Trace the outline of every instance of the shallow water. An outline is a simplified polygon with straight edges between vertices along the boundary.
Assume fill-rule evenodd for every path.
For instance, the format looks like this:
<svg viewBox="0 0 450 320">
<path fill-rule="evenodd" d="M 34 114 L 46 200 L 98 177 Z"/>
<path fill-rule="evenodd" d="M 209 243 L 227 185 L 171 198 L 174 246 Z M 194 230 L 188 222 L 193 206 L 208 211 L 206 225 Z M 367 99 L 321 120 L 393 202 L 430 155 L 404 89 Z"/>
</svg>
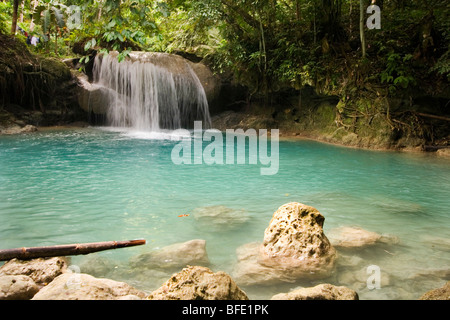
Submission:
<svg viewBox="0 0 450 320">
<path fill-rule="evenodd" d="M 449 278 L 450 254 L 450 162 L 430 154 L 410 154 L 349 149 L 310 141 L 281 141 L 279 171 L 274 176 L 261 176 L 259 165 L 175 165 L 169 156 L 176 142 L 169 139 L 170 132 L 163 134 L 147 134 L 92 128 L 85 129 L 44 131 L 33 134 L 0 137 L 0 247 L 5 248 L 116 240 L 147 239 L 146 246 L 111 251 L 73 258 L 71 263 L 92 268 L 107 260 L 111 264 L 98 269 L 96 276 L 104 276 L 127 282 L 148 292 L 159 287 L 170 276 L 156 272 L 144 275 L 129 269 L 128 258 L 175 243 L 196 239 L 206 239 L 208 255 L 214 271 L 223 270 L 232 274 L 238 247 L 249 242 L 260 241 L 273 213 L 283 204 L 296 201 L 316 207 L 325 217 L 324 233 L 341 226 L 358 226 L 371 231 L 397 236 L 400 243 L 377 245 L 360 250 L 339 250 L 339 264 L 333 277 L 312 282 L 304 281 L 280 285 L 243 287 L 251 299 L 268 299 L 277 293 L 286 292 L 298 286 L 309 286 L 326 282 L 356 289 L 361 299 L 416 299 L 429 290 L 442 286 Z M 215 228 L 194 219 L 192 213 L 197 207 L 222 206 L 245 211 L 249 218 L 246 222 L 229 228 Z M 382 277 L 381 288 L 369 290 L 367 267 L 371 265 L 379 265 Z"/>
</svg>

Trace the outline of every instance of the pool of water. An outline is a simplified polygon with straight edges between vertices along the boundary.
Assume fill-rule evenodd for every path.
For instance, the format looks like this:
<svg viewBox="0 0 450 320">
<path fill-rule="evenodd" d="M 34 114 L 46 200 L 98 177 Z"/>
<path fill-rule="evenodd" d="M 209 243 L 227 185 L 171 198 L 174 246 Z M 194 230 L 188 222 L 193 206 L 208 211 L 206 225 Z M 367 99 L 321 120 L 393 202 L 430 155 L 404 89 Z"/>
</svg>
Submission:
<svg viewBox="0 0 450 320">
<path fill-rule="evenodd" d="M 205 239 L 212 270 L 232 273 L 236 260 L 236 249 L 243 244 L 262 240 L 264 231 L 275 211 L 283 204 L 295 201 L 316 207 L 325 217 L 324 233 L 342 226 L 356 226 L 382 234 L 388 234 L 397 238 L 399 243 L 372 246 L 361 250 L 346 250 L 338 253 L 347 262 L 339 265 L 332 277 L 318 281 L 262 286 L 243 287 L 251 299 L 268 299 L 277 293 L 286 292 L 298 286 L 308 286 L 325 282 L 354 288 L 362 299 L 416 299 L 429 290 L 442 286 L 450 275 L 450 162 L 431 154 L 412 154 L 357 150 L 308 141 L 279 141 L 279 172 L 275 175 L 260 175 L 260 165 L 174 165 L 170 153 L 177 142 L 164 135 L 139 135 L 96 128 L 68 130 L 54 130 L 16 136 L 0 136 L 0 248 L 9 248 L 116 240 L 147 239 L 147 246 L 116 250 L 73 258 L 72 263 L 82 266 L 96 263 L 92 256 L 112 260 L 112 266 L 104 268 L 104 276 L 127 282 L 148 292 L 157 288 L 166 280 L 163 275 L 157 279 L 130 271 L 127 262 L 133 256 L 172 244 L 195 239 Z M 249 220 L 232 228 L 217 229 L 196 221 L 191 212 L 204 206 L 222 206 L 245 211 Z M 382 276 L 381 288 L 368 289 L 366 268 L 371 265 L 379 266 Z"/>
</svg>

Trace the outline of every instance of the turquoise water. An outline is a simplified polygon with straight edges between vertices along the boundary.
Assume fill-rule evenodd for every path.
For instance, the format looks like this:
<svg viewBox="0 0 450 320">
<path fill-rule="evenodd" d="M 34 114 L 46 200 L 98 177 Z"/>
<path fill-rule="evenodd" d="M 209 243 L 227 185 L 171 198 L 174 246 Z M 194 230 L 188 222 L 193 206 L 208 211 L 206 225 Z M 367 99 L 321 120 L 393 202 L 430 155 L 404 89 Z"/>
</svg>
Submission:
<svg viewBox="0 0 450 320">
<path fill-rule="evenodd" d="M 159 287 L 163 281 L 135 274 L 126 267 L 130 257 L 175 243 L 196 239 L 205 239 L 212 270 L 232 273 L 238 247 L 249 242 L 260 241 L 273 213 L 283 204 L 293 201 L 301 202 L 316 207 L 325 217 L 325 233 L 340 226 L 358 226 L 368 230 L 397 237 L 399 243 L 374 246 L 365 249 L 339 252 L 343 257 L 354 257 L 352 266 L 340 265 L 331 278 L 316 282 L 244 287 L 251 299 L 268 299 L 274 294 L 302 286 L 324 282 L 351 287 L 358 291 L 361 299 L 416 299 L 429 290 L 442 286 L 450 275 L 450 161 L 432 155 L 356 150 L 308 141 L 280 141 L 279 174 L 262 177 L 259 165 L 175 165 L 169 157 L 176 141 L 94 128 L 83 129 L 43 131 L 33 134 L 0 137 L 0 247 L 5 248 L 116 240 L 147 239 L 147 246 L 109 251 L 98 254 L 73 258 L 72 263 L 82 265 L 94 256 L 110 259 L 117 271 L 105 270 L 104 276 L 127 281 L 143 290 L 150 291 Z M 196 208 L 219 205 L 247 211 L 249 220 L 233 228 L 217 229 L 197 222 L 192 213 Z M 373 264 L 380 266 L 383 281 L 380 289 L 368 290 L 364 269 Z"/>
</svg>

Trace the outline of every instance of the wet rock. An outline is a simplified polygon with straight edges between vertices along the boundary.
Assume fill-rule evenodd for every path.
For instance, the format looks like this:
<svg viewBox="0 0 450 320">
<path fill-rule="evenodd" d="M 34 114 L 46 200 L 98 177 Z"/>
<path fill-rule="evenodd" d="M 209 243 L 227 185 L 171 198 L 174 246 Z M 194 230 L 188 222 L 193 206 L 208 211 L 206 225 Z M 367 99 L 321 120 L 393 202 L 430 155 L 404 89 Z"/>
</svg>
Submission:
<svg viewBox="0 0 450 320">
<path fill-rule="evenodd" d="M 443 269 L 438 268 L 434 268 L 432 269 L 424 270 L 420 272 L 416 273 L 409 278 L 412 280 L 417 280 L 429 278 L 434 278 L 446 280 L 450 280 L 450 269 L 448 268 L 441 268 Z"/>
<path fill-rule="evenodd" d="M 336 251 L 323 232 L 323 225 L 325 218 L 317 209 L 297 202 L 282 205 L 274 214 L 266 230 L 265 230 L 263 243 L 260 248 L 259 263 L 265 266 L 274 268 L 288 272 L 293 276 L 299 278 L 319 278 L 329 276 L 334 268 L 336 257 Z"/>
<path fill-rule="evenodd" d="M 236 251 L 238 261 L 234 268 L 232 275 L 236 282 L 240 285 L 269 285 L 284 282 L 295 282 L 295 276 L 293 276 L 288 272 L 274 268 L 269 267 L 262 265 L 258 262 L 259 255 L 260 243 L 255 242 L 242 245 Z"/>
<path fill-rule="evenodd" d="M 29 276 L 23 275 L 0 275 L 0 300 L 28 300 L 32 298 L 39 290 L 38 286 Z"/>
<path fill-rule="evenodd" d="M 51 258 L 39 258 L 26 261 L 24 260 L 13 259 L 4 264 L 0 269 L 0 275 L 28 275 L 36 284 L 43 285 L 50 282 L 58 276 L 66 272 L 69 264 L 67 258 L 63 257 L 55 257 Z"/>
<path fill-rule="evenodd" d="M 89 113 L 93 113 L 98 115 L 102 115 L 106 114 L 108 110 L 108 106 L 112 103 L 111 97 L 108 93 L 108 89 L 102 86 L 95 84 L 91 83 L 86 75 L 81 73 L 76 74 L 79 85 L 78 90 L 77 97 L 79 106 L 85 111 Z"/>
<path fill-rule="evenodd" d="M 189 63 L 192 68 L 194 72 L 197 76 L 205 91 L 206 96 L 210 107 L 210 111 L 214 113 L 215 112 L 214 108 L 215 108 L 216 103 L 215 103 L 220 93 L 221 89 L 221 81 L 219 77 L 212 72 L 208 66 L 201 62 L 196 63 L 189 61 Z"/>
<path fill-rule="evenodd" d="M 38 130 L 37 127 L 36 127 L 32 125 L 26 125 L 22 127 L 23 126 L 16 125 L 12 125 L 12 126 L 4 128 L 1 130 L 0 131 L 1 134 L 10 135 L 16 134 L 27 133 L 35 132 Z"/>
<path fill-rule="evenodd" d="M 446 157 L 450 157 L 450 148 L 442 148 L 444 149 L 440 149 L 435 153 L 439 156 Z"/>
<path fill-rule="evenodd" d="M 366 263 L 364 259 L 359 256 L 355 255 L 347 255 L 340 253 L 339 252 L 339 257 L 337 260 L 337 266 L 347 268 L 352 268 L 360 266 L 365 263 Z"/>
<path fill-rule="evenodd" d="M 361 290 L 368 287 L 368 280 L 371 285 L 375 285 L 372 283 L 372 278 L 370 278 L 373 274 L 368 267 L 365 267 L 357 270 L 342 270 L 338 275 L 338 282 L 343 285 L 350 287 L 356 290 Z M 392 282 L 391 277 L 388 273 L 384 272 L 381 268 L 379 282 L 377 285 L 381 288 L 385 288 L 390 286 Z"/>
<path fill-rule="evenodd" d="M 333 245 L 333 246 L 337 247 L 350 248 L 359 248 L 375 244 L 375 243 L 381 239 L 381 235 L 377 233 L 365 230 L 361 228 L 357 227 L 342 227 L 333 229 L 328 233 L 328 237 Z"/>
<path fill-rule="evenodd" d="M 93 276 L 102 278 L 105 277 L 110 277 L 114 274 L 117 269 L 123 269 L 126 267 L 121 263 L 119 262 L 100 255 L 92 254 L 86 256 L 78 265 L 80 269 L 80 272 L 88 274 Z"/>
<path fill-rule="evenodd" d="M 431 290 L 422 295 L 419 300 L 450 300 L 450 281 L 449 281 L 442 287 L 437 289 Z"/>
<path fill-rule="evenodd" d="M 55 278 L 52 282 L 42 289 L 34 296 L 32 300 L 115 300 L 132 295 L 142 298 L 146 296 L 146 294 L 123 282 L 120 282 L 108 279 L 100 279 L 86 274 L 76 273 L 66 273 Z"/>
<path fill-rule="evenodd" d="M 206 241 L 204 240 L 196 239 L 182 243 L 178 243 L 164 247 L 153 252 L 145 253 L 131 259 L 130 260 L 130 265 L 134 268 L 159 269 L 173 269 L 175 268 L 179 269 L 189 265 L 200 265 L 205 266 L 209 265 L 209 261 L 206 249 Z"/>
<path fill-rule="evenodd" d="M 450 239 L 444 237 L 436 236 L 422 236 L 421 238 L 424 243 L 428 246 L 434 249 L 441 250 L 446 252 L 450 252 Z"/>
<path fill-rule="evenodd" d="M 193 210 L 193 216 L 197 221 L 200 225 L 200 227 L 210 228 L 214 228 L 216 231 L 232 229 L 243 224 L 249 220 L 249 218 L 245 210 L 240 210 L 229 208 L 225 206 L 213 206 L 203 207 L 197 208 Z"/>
<path fill-rule="evenodd" d="M 308 288 L 302 288 L 292 291 L 288 293 L 281 293 L 273 296 L 270 300 L 359 300 L 359 297 L 356 291 L 343 286 L 336 286 L 329 284 L 321 284 L 314 287 Z"/>
<path fill-rule="evenodd" d="M 241 290 L 230 276 L 224 272 L 220 271 L 216 273 L 205 267 L 195 266 L 189 266 L 173 276 L 158 289 L 150 294 L 146 299 L 153 300 L 249 300 L 244 291 Z"/>
</svg>

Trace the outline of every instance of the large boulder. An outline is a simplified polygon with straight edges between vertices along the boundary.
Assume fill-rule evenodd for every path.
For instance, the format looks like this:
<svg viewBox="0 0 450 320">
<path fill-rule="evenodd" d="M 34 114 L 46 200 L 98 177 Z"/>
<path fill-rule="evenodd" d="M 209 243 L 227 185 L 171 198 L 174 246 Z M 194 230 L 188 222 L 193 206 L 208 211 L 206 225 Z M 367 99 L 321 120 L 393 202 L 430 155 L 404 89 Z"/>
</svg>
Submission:
<svg viewBox="0 0 450 320">
<path fill-rule="evenodd" d="M 32 298 L 39 290 L 38 286 L 29 276 L 23 275 L 0 275 L 0 300 L 28 300 Z"/>
<path fill-rule="evenodd" d="M 133 268 L 158 269 L 180 269 L 185 267 L 188 265 L 199 265 L 206 266 L 210 264 L 206 249 L 206 240 L 196 239 L 185 242 L 173 244 L 154 251 L 142 254 L 131 259 L 130 263 Z"/>
<path fill-rule="evenodd" d="M 68 259 L 64 257 L 54 257 L 52 258 L 41 258 L 29 260 L 23 260 L 13 259 L 4 264 L 0 269 L 0 275 L 25 275 L 30 277 L 33 281 L 39 285 L 44 285 L 50 282 L 58 276 L 66 272 L 69 264 Z"/>
<path fill-rule="evenodd" d="M 314 287 L 306 288 L 302 288 L 292 291 L 288 293 L 281 293 L 273 296 L 270 300 L 359 300 L 359 297 L 356 291 L 343 286 L 336 286 L 329 284 L 321 284 Z"/>
<path fill-rule="evenodd" d="M 146 296 L 146 294 L 123 282 L 120 282 L 108 279 L 100 279 L 86 274 L 78 273 L 71 273 L 67 272 L 57 277 L 49 284 L 43 288 L 34 296 L 32 300 L 113 300 L 126 299 L 131 296 L 142 298 Z"/>
<path fill-rule="evenodd" d="M 173 276 L 158 289 L 150 294 L 146 299 L 153 300 L 249 300 L 244 291 L 241 290 L 230 276 L 224 272 L 220 271 L 216 273 L 205 267 L 195 266 L 189 266 Z"/>
<path fill-rule="evenodd" d="M 324 216 L 315 208 L 296 202 L 282 205 L 274 214 L 264 234 L 264 239 L 260 249 L 259 263 L 265 266 L 287 271 L 294 277 L 301 278 L 301 277 L 316 278 L 329 276 L 334 269 L 337 252 L 323 232 Z"/>
</svg>

